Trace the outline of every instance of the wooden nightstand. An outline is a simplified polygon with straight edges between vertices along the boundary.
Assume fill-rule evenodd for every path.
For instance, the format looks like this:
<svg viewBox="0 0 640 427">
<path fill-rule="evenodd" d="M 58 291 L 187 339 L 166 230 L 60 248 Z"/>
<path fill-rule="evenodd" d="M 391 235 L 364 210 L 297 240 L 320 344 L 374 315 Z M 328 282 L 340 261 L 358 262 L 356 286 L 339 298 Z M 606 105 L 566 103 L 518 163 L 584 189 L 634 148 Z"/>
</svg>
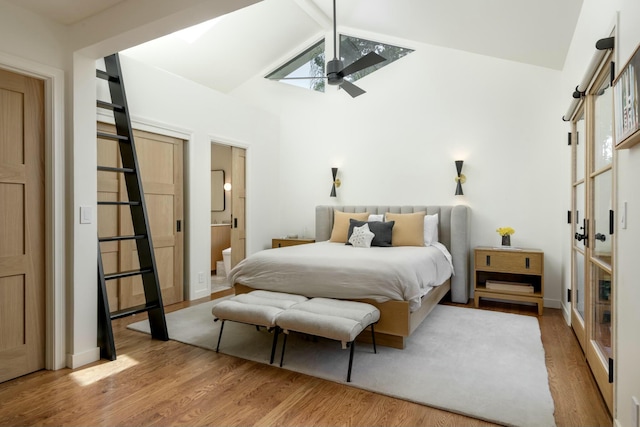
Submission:
<svg viewBox="0 0 640 427">
<path fill-rule="evenodd" d="M 544 281 L 544 252 L 534 249 L 510 249 L 479 247 L 474 250 L 474 276 L 475 280 L 474 297 L 475 308 L 477 308 L 481 297 L 513 301 L 537 303 L 538 314 L 543 315 Z"/>
<path fill-rule="evenodd" d="M 295 238 L 279 238 L 275 239 L 272 239 L 272 248 L 278 248 L 282 247 L 299 245 L 304 244 L 315 243 L 315 239 Z"/>
</svg>

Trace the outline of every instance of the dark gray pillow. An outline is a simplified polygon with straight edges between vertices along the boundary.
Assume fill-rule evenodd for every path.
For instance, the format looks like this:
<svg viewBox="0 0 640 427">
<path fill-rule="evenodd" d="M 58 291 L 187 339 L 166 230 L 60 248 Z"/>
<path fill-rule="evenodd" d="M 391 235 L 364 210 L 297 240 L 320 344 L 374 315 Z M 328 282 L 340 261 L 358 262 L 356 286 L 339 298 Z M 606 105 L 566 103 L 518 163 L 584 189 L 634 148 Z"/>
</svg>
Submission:
<svg viewBox="0 0 640 427">
<path fill-rule="evenodd" d="M 354 227 L 360 227 L 366 224 L 368 224 L 370 231 L 375 234 L 370 246 L 388 247 L 392 246 L 392 231 L 395 221 L 384 222 L 378 221 L 373 221 L 369 222 L 350 219 L 350 222 L 347 239 L 347 245 L 351 245 L 348 241 L 352 234 Z"/>
</svg>

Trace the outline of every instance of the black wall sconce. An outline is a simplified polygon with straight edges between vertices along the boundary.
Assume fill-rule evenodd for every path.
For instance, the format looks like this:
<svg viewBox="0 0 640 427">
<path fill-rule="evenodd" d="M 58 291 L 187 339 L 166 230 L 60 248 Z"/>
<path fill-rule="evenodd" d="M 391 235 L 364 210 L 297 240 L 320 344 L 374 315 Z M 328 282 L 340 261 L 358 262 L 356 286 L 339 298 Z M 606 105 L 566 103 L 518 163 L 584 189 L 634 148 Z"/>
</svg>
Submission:
<svg viewBox="0 0 640 427">
<path fill-rule="evenodd" d="M 459 195 L 463 195 L 462 184 L 466 182 L 466 176 L 462 173 L 463 161 L 461 160 L 456 160 L 455 163 L 457 174 L 456 178 L 454 179 L 457 183 L 455 194 L 456 196 Z"/>
<path fill-rule="evenodd" d="M 341 183 L 340 179 L 335 178 L 337 177 L 338 168 L 334 167 L 330 169 L 332 170 L 333 183 L 330 195 L 330 197 L 336 197 L 336 188 L 340 187 Z"/>
</svg>

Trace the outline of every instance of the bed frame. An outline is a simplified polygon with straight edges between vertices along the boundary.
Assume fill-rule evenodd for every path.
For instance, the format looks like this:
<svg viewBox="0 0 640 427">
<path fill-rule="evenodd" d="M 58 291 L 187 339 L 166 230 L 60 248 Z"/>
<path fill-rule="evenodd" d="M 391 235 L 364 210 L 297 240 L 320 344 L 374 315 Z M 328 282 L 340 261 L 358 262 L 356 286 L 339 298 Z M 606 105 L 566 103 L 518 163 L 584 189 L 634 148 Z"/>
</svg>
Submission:
<svg viewBox="0 0 640 427">
<path fill-rule="evenodd" d="M 420 308 L 410 313 L 408 301 L 390 301 L 379 303 L 372 300 L 357 300 L 377 306 L 381 313 L 380 320 L 375 328 L 377 344 L 404 349 L 406 339 L 427 316 L 439 301 L 450 291 L 452 302 L 467 303 L 469 298 L 469 208 L 463 205 L 451 206 L 316 206 L 316 241 L 324 241 L 329 240 L 333 226 L 333 209 L 349 213 L 369 212 L 370 214 L 427 212 L 427 214 L 439 213 L 439 241 L 448 248 L 452 256 L 455 275 L 440 286 L 436 287 L 423 298 Z M 235 283 L 236 294 L 249 292 L 255 289 Z M 362 340 L 370 339 L 367 334 L 363 334 Z"/>
</svg>

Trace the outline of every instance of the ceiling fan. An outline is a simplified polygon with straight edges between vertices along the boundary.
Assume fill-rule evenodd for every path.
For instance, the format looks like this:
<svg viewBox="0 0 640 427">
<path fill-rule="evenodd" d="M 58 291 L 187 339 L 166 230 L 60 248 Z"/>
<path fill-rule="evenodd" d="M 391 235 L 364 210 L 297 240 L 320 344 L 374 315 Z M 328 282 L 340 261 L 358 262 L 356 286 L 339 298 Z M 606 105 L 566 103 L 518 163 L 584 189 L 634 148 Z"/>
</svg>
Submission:
<svg viewBox="0 0 640 427">
<path fill-rule="evenodd" d="M 337 48 L 336 11 L 336 0 L 333 0 L 333 25 L 334 57 L 326 65 L 326 78 L 329 85 L 336 85 L 343 89 L 353 98 L 366 93 L 363 89 L 344 79 L 345 77 L 386 60 L 386 59 L 374 52 L 370 52 L 364 56 L 358 59 L 345 67 L 343 61 L 337 58 Z M 286 79 L 311 79 L 317 77 L 291 77 Z"/>
</svg>

